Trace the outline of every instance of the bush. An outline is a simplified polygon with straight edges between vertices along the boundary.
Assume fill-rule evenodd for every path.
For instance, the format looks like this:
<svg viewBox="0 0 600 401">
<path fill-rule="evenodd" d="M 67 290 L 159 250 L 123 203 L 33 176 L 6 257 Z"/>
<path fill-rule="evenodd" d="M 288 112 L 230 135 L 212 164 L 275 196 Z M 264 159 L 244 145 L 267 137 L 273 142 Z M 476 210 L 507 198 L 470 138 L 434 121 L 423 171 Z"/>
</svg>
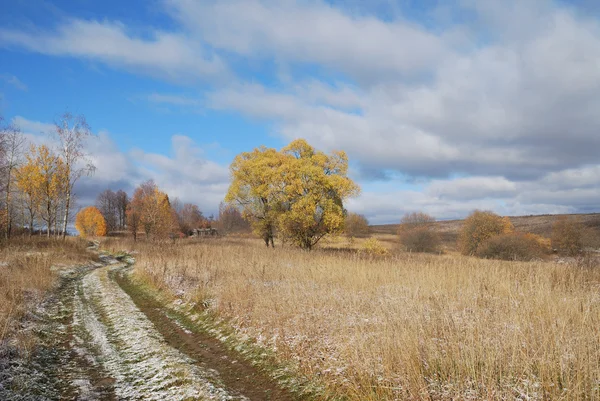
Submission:
<svg viewBox="0 0 600 401">
<path fill-rule="evenodd" d="M 440 238 L 433 226 L 435 219 L 427 214 L 418 212 L 407 214 L 402 218 L 398 233 L 400 237 L 400 241 L 408 251 L 415 252 L 427 252 L 434 253 L 439 250 L 440 242 Z"/>
<path fill-rule="evenodd" d="M 475 255 L 480 244 L 495 236 L 512 232 L 514 228 L 508 217 L 502 217 L 490 211 L 482 211 L 476 210 L 469 216 L 465 220 L 459 236 L 458 245 L 460 252 L 464 255 Z"/>
<path fill-rule="evenodd" d="M 528 261 L 541 258 L 549 251 L 536 235 L 519 233 L 507 233 L 505 234 L 497 235 L 489 238 L 480 244 L 476 251 L 476 255 L 483 258 L 492 259 L 523 261 Z"/>
<path fill-rule="evenodd" d="M 384 256 L 389 254 L 389 250 L 378 240 L 375 238 L 368 238 L 364 243 L 361 249 L 361 252 L 370 255 L 375 255 Z"/>
<path fill-rule="evenodd" d="M 369 235 L 370 231 L 369 224 L 367 218 L 363 215 L 355 213 L 350 213 L 346 216 L 345 223 L 345 227 L 344 231 L 347 236 L 352 237 L 365 237 Z"/>
<path fill-rule="evenodd" d="M 552 227 L 552 247 L 559 252 L 571 256 L 575 256 L 581 253 L 583 249 L 582 233 L 583 227 L 581 223 L 571 218 L 564 216 L 559 216 Z"/>
</svg>

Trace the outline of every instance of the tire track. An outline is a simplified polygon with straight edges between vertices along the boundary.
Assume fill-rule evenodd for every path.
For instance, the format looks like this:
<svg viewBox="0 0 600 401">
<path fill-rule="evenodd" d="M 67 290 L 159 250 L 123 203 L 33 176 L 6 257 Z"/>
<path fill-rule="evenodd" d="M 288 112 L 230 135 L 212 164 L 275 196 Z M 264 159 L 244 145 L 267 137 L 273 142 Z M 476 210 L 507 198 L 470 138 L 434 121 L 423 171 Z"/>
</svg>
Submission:
<svg viewBox="0 0 600 401">
<path fill-rule="evenodd" d="M 191 359 L 168 344 L 150 321 L 136 306 L 130 297 L 108 275 L 109 270 L 120 269 L 124 265 L 116 265 L 95 270 L 84 277 L 81 282 L 81 296 L 75 299 L 76 324 L 89 334 L 89 353 L 110 375 L 114 380 L 114 391 L 118 399 L 137 400 L 245 400 L 245 397 L 231 395 L 224 389 L 214 384 L 219 379 L 214 373 L 201 370 Z"/>
</svg>

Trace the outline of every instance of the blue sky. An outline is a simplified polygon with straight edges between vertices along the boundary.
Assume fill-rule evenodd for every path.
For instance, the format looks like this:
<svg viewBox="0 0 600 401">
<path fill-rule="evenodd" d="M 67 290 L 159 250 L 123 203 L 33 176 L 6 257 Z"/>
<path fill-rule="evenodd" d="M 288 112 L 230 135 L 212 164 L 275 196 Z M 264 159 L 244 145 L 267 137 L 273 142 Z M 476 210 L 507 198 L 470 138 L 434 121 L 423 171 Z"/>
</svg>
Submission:
<svg viewBox="0 0 600 401">
<path fill-rule="evenodd" d="M 88 147 L 98 168 L 96 176 L 83 180 L 78 187 L 80 205 L 90 203 L 103 188 L 130 190 L 150 177 L 173 196 L 199 204 L 206 214 L 214 213 L 228 186 L 228 165 L 236 154 L 263 145 L 279 148 L 300 136 L 324 151 L 343 149 L 350 155 L 352 176 L 364 188 L 361 196 L 348 202 L 349 210 L 366 214 L 373 223 L 394 223 L 406 212 L 423 210 L 439 218 L 460 218 L 476 208 L 490 209 L 508 215 L 598 211 L 600 207 L 600 114 L 600 26 L 596 1 L 490 0 L 423 1 L 407 0 L 345 1 L 239 0 L 205 1 L 181 0 L 125 1 L 0 1 L 0 114 L 21 127 L 33 141 L 42 141 L 52 122 L 65 110 L 85 114 L 97 137 Z"/>
</svg>

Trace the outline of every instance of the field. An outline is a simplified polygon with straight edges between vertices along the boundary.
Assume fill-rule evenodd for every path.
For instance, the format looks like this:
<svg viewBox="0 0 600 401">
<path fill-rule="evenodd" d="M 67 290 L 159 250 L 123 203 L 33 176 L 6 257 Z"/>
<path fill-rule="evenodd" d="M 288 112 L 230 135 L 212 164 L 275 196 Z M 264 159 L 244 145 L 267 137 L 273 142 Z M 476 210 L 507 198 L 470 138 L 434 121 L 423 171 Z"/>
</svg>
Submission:
<svg viewBox="0 0 600 401">
<path fill-rule="evenodd" d="M 61 266 L 80 264 L 95 258 L 95 256 L 86 251 L 87 242 L 77 238 L 69 238 L 66 242 L 42 237 L 35 237 L 29 238 L 15 237 L 0 247 L 0 343 L 4 340 L 7 335 L 17 332 L 19 322 L 23 315 L 33 308 L 43 300 L 47 292 L 56 284 L 57 272 Z M 25 339 L 21 339 L 20 343 L 26 343 Z"/>
<path fill-rule="evenodd" d="M 260 242 L 245 238 L 224 238 L 216 240 L 185 240 L 161 245 L 107 242 L 105 246 L 137 248 L 135 274 L 138 279 L 228 321 L 240 336 L 254 339 L 258 344 L 273 350 L 282 363 L 291 363 L 299 374 L 317 381 L 333 399 L 342 396 L 352 400 L 413 399 L 600 399 L 600 269 L 555 262 L 507 262 L 475 259 L 450 253 L 441 255 L 422 255 L 396 252 L 386 257 L 369 257 L 353 251 L 338 252 L 341 246 L 305 252 L 290 248 L 264 249 Z M 382 239 L 392 243 L 391 233 L 384 233 Z"/>
<path fill-rule="evenodd" d="M 330 237 L 310 253 L 287 245 L 270 249 L 250 235 L 153 241 L 115 237 L 101 239 L 101 254 L 92 265 L 87 241 L 71 238 L 66 241 L 17 238 L 5 244 L 0 253 L 3 266 L 0 277 L 0 342 L 31 356 L 31 363 L 0 352 L 0 398 L 16 396 L 24 389 L 36 389 L 51 398 L 90 394 L 114 400 L 134 394 L 149 398 L 204 399 L 202 394 L 220 391 L 220 399 L 270 399 L 270 394 L 284 394 L 281 399 L 383 400 L 600 400 L 600 265 L 596 252 L 582 258 L 553 256 L 530 262 L 509 262 L 462 256 L 454 249 L 460 221 L 436 223 L 445 238 L 444 249 L 435 255 L 403 252 L 393 226 L 374 226 L 372 236 L 388 250 L 383 256 L 363 252 L 369 238 Z M 549 236 L 553 216 L 512 218 L 516 229 Z M 581 216 L 589 246 L 593 248 L 600 215 Z M 31 312 L 41 320 L 20 334 Z"/>
<path fill-rule="evenodd" d="M 535 234 L 550 238 L 552 231 L 552 227 L 558 216 L 556 215 L 539 215 L 535 216 L 523 216 L 509 217 L 516 231 Z M 585 232 L 583 236 L 586 242 L 585 245 L 597 248 L 600 248 L 600 214 L 596 213 L 590 214 L 568 215 L 574 219 L 581 223 L 584 228 Z M 445 249 L 450 250 L 455 249 L 459 231 L 462 224 L 462 220 L 447 220 L 445 221 L 439 221 L 435 223 L 436 230 L 439 232 Z M 371 228 L 374 235 L 388 241 L 394 242 L 398 228 L 398 224 L 374 225 Z"/>
</svg>

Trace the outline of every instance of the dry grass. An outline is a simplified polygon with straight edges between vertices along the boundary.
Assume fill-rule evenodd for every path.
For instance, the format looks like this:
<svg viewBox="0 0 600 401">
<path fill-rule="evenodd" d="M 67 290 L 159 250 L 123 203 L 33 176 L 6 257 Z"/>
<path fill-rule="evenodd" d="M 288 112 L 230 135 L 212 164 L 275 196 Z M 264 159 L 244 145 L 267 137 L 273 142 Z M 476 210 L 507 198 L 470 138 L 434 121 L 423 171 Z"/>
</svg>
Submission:
<svg viewBox="0 0 600 401">
<path fill-rule="evenodd" d="M 182 293 L 191 301 L 202 301 L 222 317 L 229 318 L 237 330 L 276 350 L 281 359 L 296 363 L 302 373 L 323 378 L 332 393 L 356 400 L 411 399 L 443 400 L 456 399 L 600 399 L 600 268 L 541 262 L 505 262 L 450 255 L 397 254 L 386 258 L 365 257 L 355 253 L 318 251 L 310 253 L 289 249 L 269 249 L 239 240 L 222 239 L 202 242 L 185 241 L 160 246 L 138 244 L 137 274 L 162 289 Z"/>
<path fill-rule="evenodd" d="M 35 237 L 30 239 L 19 237 L 1 245 L 0 250 L 0 343 L 10 334 L 16 334 L 17 323 L 27 311 L 39 304 L 48 290 L 54 285 L 57 276 L 56 269 L 50 269 L 54 266 L 78 264 L 90 260 L 94 257 L 86 251 L 86 242 L 76 238 L 68 238 L 65 242 L 58 240 Z"/>
</svg>

